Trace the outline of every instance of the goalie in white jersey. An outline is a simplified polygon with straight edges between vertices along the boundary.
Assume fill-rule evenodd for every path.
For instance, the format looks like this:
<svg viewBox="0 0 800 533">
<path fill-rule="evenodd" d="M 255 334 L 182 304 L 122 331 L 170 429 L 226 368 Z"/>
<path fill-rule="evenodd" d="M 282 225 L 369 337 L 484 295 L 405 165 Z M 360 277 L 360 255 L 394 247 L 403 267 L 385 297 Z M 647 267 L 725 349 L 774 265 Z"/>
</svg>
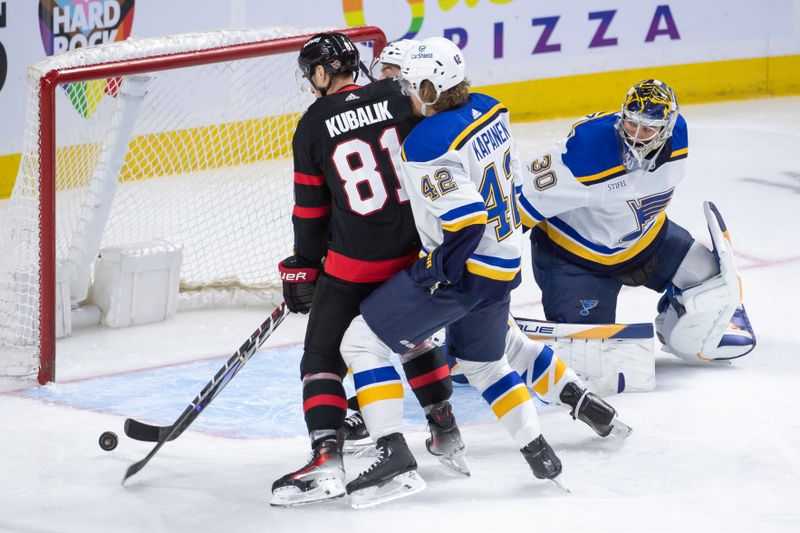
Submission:
<svg viewBox="0 0 800 533">
<path fill-rule="evenodd" d="M 409 270 L 398 273 L 361 303 L 361 315 L 353 320 L 342 341 L 341 352 L 353 374 L 360 407 L 370 434 L 377 440 L 378 460 L 347 486 L 353 506 L 365 506 L 421 491 L 425 484 L 416 473 L 416 463 L 401 434 L 402 416 L 402 387 L 391 361 L 392 351 L 407 356 L 426 348 L 429 337 L 443 326 L 464 374 L 491 406 L 503 426 L 508 430 L 535 474 L 539 479 L 553 479 L 561 473 L 561 463 L 543 437 L 529 390 L 504 355 L 511 290 L 519 284 L 523 238 L 515 194 L 514 173 L 519 171 L 504 105 L 485 95 L 468 92 L 463 57 L 456 44 L 439 37 L 427 39 L 404 54 L 400 82 L 411 97 L 418 114 L 427 117 L 414 128 L 404 143 L 403 185 L 410 202 L 422 243 L 422 257 Z"/>
<path fill-rule="evenodd" d="M 660 303 L 656 329 L 665 349 L 687 361 L 731 359 L 746 354 L 755 346 L 755 338 L 741 302 L 740 288 L 725 225 L 712 203 L 704 206 L 714 247 L 713 252 L 696 242 L 685 229 L 668 219 L 665 212 L 676 186 L 684 178 L 688 146 L 687 125 L 679 110 L 674 92 L 665 83 L 650 79 L 636 84 L 626 95 L 621 112 L 592 114 L 574 125 L 567 138 L 529 164 L 518 199 L 524 224 L 535 227 L 532 233 L 534 274 L 543 294 L 543 304 L 547 320 L 583 324 L 599 324 L 615 322 L 617 297 L 622 285 L 643 286 L 665 294 Z"/>
</svg>

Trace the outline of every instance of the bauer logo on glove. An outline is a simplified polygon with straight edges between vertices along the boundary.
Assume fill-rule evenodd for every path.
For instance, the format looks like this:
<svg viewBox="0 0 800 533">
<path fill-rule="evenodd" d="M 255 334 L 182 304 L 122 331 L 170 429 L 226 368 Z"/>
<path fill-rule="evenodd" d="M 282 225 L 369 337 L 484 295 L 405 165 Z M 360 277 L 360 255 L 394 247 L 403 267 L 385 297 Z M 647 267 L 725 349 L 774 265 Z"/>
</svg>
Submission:
<svg viewBox="0 0 800 533">
<path fill-rule="evenodd" d="M 320 265 L 312 263 L 298 256 L 294 255 L 283 260 L 278 266 L 280 277 L 283 283 L 283 294 L 288 308 L 292 312 L 304 314 L 309 312 L 313 298 L 315 287 Z"/>
</svg>

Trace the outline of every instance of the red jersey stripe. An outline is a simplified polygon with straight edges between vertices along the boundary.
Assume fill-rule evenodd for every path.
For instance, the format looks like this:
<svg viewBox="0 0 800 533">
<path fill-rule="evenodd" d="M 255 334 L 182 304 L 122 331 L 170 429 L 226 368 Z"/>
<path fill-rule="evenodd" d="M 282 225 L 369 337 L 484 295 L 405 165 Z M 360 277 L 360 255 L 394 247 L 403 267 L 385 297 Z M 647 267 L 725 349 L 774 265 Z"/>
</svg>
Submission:
<svg viewBox="0 0 800 533">
<path fill-rule="evenodd" d="M 329 394 L 318 394 L 320 395 L 315 395 L 305 400 L 303 404 L 303 410 L 306 412 L 314 407 L 325 406 L 338 408 L 346 411 L 348 406 L 346 398 L 340 396 Z"/>
<path fill-rule="evenodd" d="M 309 219 L 316 218 L 320 218 L 326 216 L 331 213 L 331 204 L 319 207 L 308 207 L 294 206 L 293 213 L 295 217 Z"/>
<path fill-rule="evenodd" d="M 337 90 L 336 93 L 346 92 L 359 89 L 362 87 L 356 84 L 351 84 L 346 86 L 345 86 Z M 336 94 L 334 93 L 329 93 L 332 94 Z"/>
<path fill-rule="evenodd" d="M 412 389 L 416 389 L 430 384 L 440 380 L 448 376 L 450 372 L 448 365 L 446 364 L 434 370 L 411 379 L 407 380 Z"/>
<path fill-rule="evenodd" d="M 419 258 L 418 250 L 406 256 L 389 260 L 375 261 L 361 260 L 352 258 L 329 250 L 324 268 L 327 273 L 343 280 L 358 283 L 370 283 L 386 281 L 399 271 L 409 267 Z"/>
<path fill-rule="evenodd" d="M 296 184 L 305 185 L 320 186 L 325 183 L 325 179 L 323 175 L 311 175 L 295 172 L 294 175 L 294 181 Z"/>
</svg>

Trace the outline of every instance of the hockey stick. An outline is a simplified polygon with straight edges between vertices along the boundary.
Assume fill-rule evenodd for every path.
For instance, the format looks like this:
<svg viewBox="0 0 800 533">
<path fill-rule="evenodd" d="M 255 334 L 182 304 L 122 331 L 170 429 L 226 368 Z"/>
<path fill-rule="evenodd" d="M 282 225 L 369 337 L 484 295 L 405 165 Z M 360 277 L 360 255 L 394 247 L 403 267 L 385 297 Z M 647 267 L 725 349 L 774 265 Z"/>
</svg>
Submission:
<svg viewBox="0 0 800 533">
<path fill-rule="evenodd" d="M 372 75 L 369 69 L 365 64 L 363 61 L 359 61 L 359 64 L 361 72 L 371 81 L 369 82 L 374 82 L 377 80 Z"/>
<path fill-rule="evenodd" d="M 182 433 L 213 400 L 252 356 L 283 320 L 287 313 L 286 303 L 282 303 L 241 346 L 206 385 L 200 393 L 171 426 L 162 427 L 149 425 L 130 419 L 126 420 L 125 427 L 126 434 L 158 435 L 157 444 L 145 458 L 129 467 L 123 479 L 122 484 L 129 478 L 141 470 L 167 441 L 173 440 Z"/>
</svg>

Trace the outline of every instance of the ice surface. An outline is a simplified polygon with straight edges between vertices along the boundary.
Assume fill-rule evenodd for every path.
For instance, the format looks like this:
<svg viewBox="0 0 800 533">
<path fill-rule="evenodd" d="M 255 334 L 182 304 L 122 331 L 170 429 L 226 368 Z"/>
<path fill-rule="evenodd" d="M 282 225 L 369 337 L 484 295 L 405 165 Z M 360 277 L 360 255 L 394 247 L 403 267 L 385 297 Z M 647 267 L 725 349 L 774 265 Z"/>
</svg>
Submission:
<svg viewBox="0 0 800 533">
<path fill-rule="evenodd" d="M 297 370 L 306 318 L 291 316 L 231 384 L 180 438 L 164 446 L 146 468 L 122 487 L 122 472 L 149 451 L 152 445 L 128 440 L 121 430 L 126 415 L 161 424 L 171 423 L 229 356 L 262 321 L 266 311 L 186 312 L 170 323 L 110 331 L 80 330 L 59 344 L 59 384 L 13 390 L 18 384 L 0 381 L 0 459 L 0 531 L 14 532 L 353 531 L 526 531 L 547 532 L 800 531 L 800 417 L 796 408 L 800 379 L 800 323 L 797 312 L 800 241 L 795 232 L 800 203 L 800 97 L 683 107 L 690 134 L 689 171 L 669 208 L 670 217 L 708 244 L 701 206 L 703 200 L 714 200 L 729 226 L 744 284 L 744 299 L 759 341 L 755 352 L 726 366 L 690 366 L 666 354 L 657 358 L 657 391 L 611 398 L 624 420 L 635 428 L 632 437 L 621 443 L 603 441 L 559 409 L 543 409 L 540 424 L 565 465 L 563 477 L 571 495 L 533 478 L 521 456 L 472 390 L 458 389 L 453 403 L 463 427 L 472 478 L 450 476 L 424 449 L 424 425 L 412 399 L 407 399 L 407 435 L 429 488 L 422 494 L 365 511 L 353 511 L 342 501 L 290 510 L 269 508 L 267 493 L 273 480 L 304 463 L 308 448 L 303 428 Z M 569 130 L 570 119 L 514 126 L 522 154 L 535 155 Z M 632 322 L 652 320 L 658 295 L 644 289 L 623 290 L 618 320 Z M 523 284 L 513 295 L 513 308 L 518 315 L 540 317 L 539 294 L 526 264 Z M 121 436 L 117 450 L 104 453 L 96 442 L 103 430 L 113 430 Z M 346 459 L 350 477 L 371 460 Z"/>
</svg>

